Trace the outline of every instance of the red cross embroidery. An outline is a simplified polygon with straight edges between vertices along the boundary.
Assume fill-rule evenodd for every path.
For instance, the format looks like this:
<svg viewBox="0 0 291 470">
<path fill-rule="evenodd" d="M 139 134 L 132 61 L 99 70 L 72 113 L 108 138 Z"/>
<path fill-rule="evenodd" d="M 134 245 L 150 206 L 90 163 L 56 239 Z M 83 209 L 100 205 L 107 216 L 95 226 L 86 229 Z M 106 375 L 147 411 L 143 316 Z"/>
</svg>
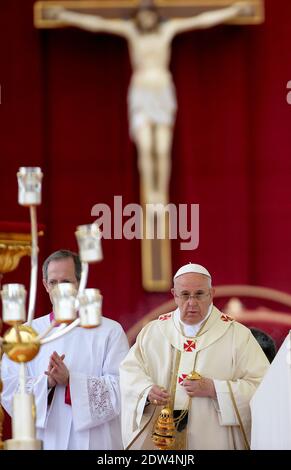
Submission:
<svg viewBox="0 0 291 470">
<path fill-rule="evenodd" d="M 196 345 L 194 341 L 192 340 L 186 340 L 188 341 L 184 342 L 184 351 L 188 352 L 192 352 L 196 347 Z"/>
<path fill-rule="evenodd" d="M 225 314 L 222 314 L 220 318 L 221 318 L 222 321 L 226 321 L 226 322 L 234 320 L 233 319 L 233 318 Z"/>
<path fill-rule="evenodd" d="M 170 319 L 171 317 L 171 313 L 167 313 L 169 314 L 166 314 L 159 316 L 159 320 L 163 321 L 166 320 Z"/>
<path fill-rule="evenodd" d="M 184 380 L 187 376 L 189 374 L 181 374 L 178 378 L 178 383 L 181 384 L 182 384 Z"/>
</svg>

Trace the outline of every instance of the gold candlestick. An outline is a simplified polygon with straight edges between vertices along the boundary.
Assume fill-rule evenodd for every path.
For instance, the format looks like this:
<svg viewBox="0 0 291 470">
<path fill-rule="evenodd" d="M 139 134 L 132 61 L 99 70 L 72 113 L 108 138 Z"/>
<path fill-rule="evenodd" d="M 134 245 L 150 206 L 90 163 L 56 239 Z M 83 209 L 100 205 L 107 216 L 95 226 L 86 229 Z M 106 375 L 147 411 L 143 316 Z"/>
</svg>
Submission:
<svg viewBox="0 0 291 470">
<path fill-rule="evenodd" d="M 17 174 L 19 186 L 19 204 L 29 207 L 30 213 L 31 235 L 0 233 L 0 282 L 2 273 L 8 272 L 16 267 L 21 256 L 31 254 L 31 270 L 28 315 L 26 321 L 26 310 L 25 306 L 26 290 L 21 284 L 10 284 L 4 285 L 1 293 L 3 308 L 3 318 L 6 323 L 12 326 L 0 340 L 0 360 L 3 351 L 11 361 L 19 363 L 19 391 L 13 395 L 12 438 L 4 442 L 4 448 L 10 450 L 38 450 L 42 448 L 42 441 L 36 439 L 36 412 L 34 394 L 26 392 L 26 363 L 32 360 L 38 353 L 41 345 L 52 341 L 67 333 L 79 325 L 85 328 L 92 328 L 98 326 L 101 322 L 102 297 L 98 289 L 85 289 L 88 275 L 88 264 L 102 260 L 101 234 L 97 224 L 78 226 L 76 232 L 82 265 L 81 279 L 78 293 L 73 284 L 65 283 L 58 284 L 52 291 L 52 296 L 56 323 L 71 323 L 64 328 L 60 327 L 52 334 L 48 336 L 55 323 L 45 332 L 39 335 L 31 326 L 34 315 L 37 285 L 38 247 L 36 208 L 41 202 L 41 187 L 42 173 L 40 168 L 21 167 Z M 3 449 L 2 434 L 4 413 L 0 404 L 0 449 Z M 0 378 L 0 395 L 2 390 L 2 382 Z M 79 317 L 76 315 L 79 307 Z"/>
</svg>

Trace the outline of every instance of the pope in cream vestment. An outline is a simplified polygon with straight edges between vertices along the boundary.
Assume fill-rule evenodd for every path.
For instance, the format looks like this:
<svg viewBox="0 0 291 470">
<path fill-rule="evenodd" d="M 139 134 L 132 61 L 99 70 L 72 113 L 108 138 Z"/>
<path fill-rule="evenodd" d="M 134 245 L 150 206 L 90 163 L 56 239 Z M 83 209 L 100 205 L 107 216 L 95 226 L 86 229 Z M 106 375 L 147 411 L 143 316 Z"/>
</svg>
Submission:
<svg viewBox="0 0 291 470">
<path fill-rule="evenodd" d="M 138 336 L 136 342 L 122 363 L 120 372 L 122 403 L 122 429 L 124 446 L 133 449 L 156 449 L 151 439 L 154 423 L 162 407 L 148 403 L 148 393 L 154 383 L 174 393 L 174 410 L 188 409 L 186 449 L 245 449 L 250 441 L 251 419 L 249 402 L 269 366 L 269 362 L 249 329 L 228 317 L 211 304 L 205 323 L 195 337 L 185 336 L 179 320 L 179 308 L 175 311 L 162 316 L 145 326 Z M 213 380 L 216 392 L 216 398 L 202 397 L 189 397 L 183 386 L 184 379 L 193 369 L 202 376 Z"/>
</svg>

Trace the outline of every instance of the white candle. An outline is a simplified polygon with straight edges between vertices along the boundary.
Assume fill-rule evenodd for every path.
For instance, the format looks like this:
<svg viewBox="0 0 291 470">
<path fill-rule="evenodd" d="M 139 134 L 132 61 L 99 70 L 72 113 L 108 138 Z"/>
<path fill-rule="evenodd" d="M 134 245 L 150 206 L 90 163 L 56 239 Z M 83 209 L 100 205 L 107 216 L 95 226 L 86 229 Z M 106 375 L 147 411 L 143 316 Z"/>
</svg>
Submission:
<svg viewBox="0 0 291 470">
<path fill-rule="evenodd" d="M 79 298 L 79 303 L 80 305 L 79 309 L 80 323 L 82 327 L 86 328 L 90 328 L 99 326 L 101 322 L 101 318 L 102 296 L 98 289 L 85 289 Z"/>
<path fill-rule="evenodd" d="M 19 322 L 24 323 L 26 319 L 26 314 L 24 306 L 18 303 L 14 302 L 8 302 L 3 302 L 3 321 L 6 323 L 11 324 L 9 323 Z"/>
<path fill-rule="evenodd" d="M 77 314 L 75 306 L 75 298 L 66 298 L 64 299 L 57 299 L 57 301 L 54 305 L 54 309 L 55 319 L 56 321 L 61 322 L 73 321 L 77 316 Z"/>
<path fill-rule="evenodd" d="M 80 257 L 83 262 L 91 262 L 98 261 L 102 259 L 102 251 L 98 242 L 96 245 L 94 248 L 84 248 L 82 247 L 80 251 Z"/>
<path fill-rule="evenodd" d="M 3 305 L 3 321 L 9 324 L 13 324 L 16 322 L 23 323 L 26 319 L 25 303 L 26 295 L 26 291 L 24 286 L 20 284 L 5 284 L 2 289 L 1 294 Z"/>
<path fill-rule="evenodd" d="M 19 192 L 19 201 L 18 199 L 19 204 L 24 206 L 35 205 L 40 205 L 41 203 L 41 193 L 36 192 L 32 191 L 25 191 L 24 189 Z"/>
<path fill-rule="evenodd" d="M 13 400 L 13 410 L 12 429 L 13 439 L 20 440 L 26 440 L 35 439 L 35 409 L 34 396 L 31 394 L 23 393 L 19 393 L 14 395 Z"/>
<path fill-rule="evenodd" d="M 99 326 L 101 322 L 101 306 L 92 305 L 88 305 L 90 306 L 80 308 L 79 313 L 81 322 L 81 326 L 86 328 L 95 327 Z"/>
<path fill-rule="evenodd" d="M 55 317 L 55 320 L 59 322 L 66 322 L 68 323 L 72 321 L 77 317 L 76 304 L 76 299 L 77 291 L 75 287 L 72 283 L 60 283 L 54 287 L 51 293 L 53 301 L 53 305 Z"/>
<path fill-rule="evenodd" d="M 18 183 L 18 201 L 20 205 L 28 206 L 33 205 L 37 205 L 41 204 L 41 183 L 43 175 L 42 170 L 38 167 L 21 167 L 17 173 Z"/>
<path fill-rule="evenodd" d="M 90 225 L 84 225 L 78 226 L 75 235 L 76 235 L 79 248 L 79 252 L 80 256 L 82 262 L 96 262 L 102 260 L 103 257 L 101 245 L 101 233 L 97 224 L 94 223 Z"/>
</svg>

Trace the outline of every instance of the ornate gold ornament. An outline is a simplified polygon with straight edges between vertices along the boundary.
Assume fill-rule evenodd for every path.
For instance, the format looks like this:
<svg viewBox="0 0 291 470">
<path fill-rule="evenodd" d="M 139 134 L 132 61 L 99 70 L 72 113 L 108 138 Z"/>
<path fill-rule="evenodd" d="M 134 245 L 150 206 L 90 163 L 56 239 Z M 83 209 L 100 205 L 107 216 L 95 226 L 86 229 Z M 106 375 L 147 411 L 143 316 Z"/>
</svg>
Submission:
<svg viewBox="0 0 291 470">
<path fill-rule="evenodd" d="M 161 410 L 158 418 L 155 424 L 152 435 L 152 440 L 158 449 L 163 450 L 168 450 L 173 448 L 175 441 L 175 426 L 174 422 L 173 413 L 171 409 L 167 406 Z"/>
<path fill-rule="evenodd" d="M 16 325 L 10 329 L 4 334 L 3 341 L 3 350 L 12 361 L 19 363 L 31 361 L 38 353 L 40 348 L 40 341 L 36 338 L 38 338 L 38 334 L 32 327 L 24 325 Z"/>
<path fill-rule="evenodd" d="M 195 371 L 193 371 L 187 375 L 186 380 L 199 380 L 203 377 L 200 374 Z"/>
</svg>

